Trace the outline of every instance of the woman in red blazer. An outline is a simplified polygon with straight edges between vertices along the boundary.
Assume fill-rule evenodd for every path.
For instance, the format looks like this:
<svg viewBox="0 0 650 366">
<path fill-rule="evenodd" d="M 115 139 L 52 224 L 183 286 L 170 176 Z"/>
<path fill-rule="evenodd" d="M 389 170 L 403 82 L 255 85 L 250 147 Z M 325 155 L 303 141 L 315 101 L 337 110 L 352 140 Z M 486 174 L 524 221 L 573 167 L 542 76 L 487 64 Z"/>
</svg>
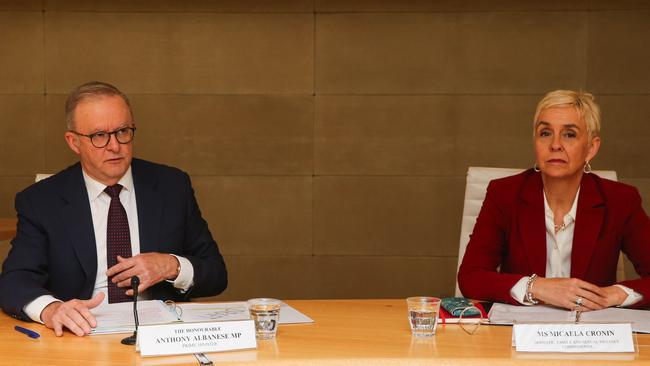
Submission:
<svg viewBox="0 0 650 366">
<path fill-rule="evenodd" d="M 483 300 L 522 304 L 545 303 L 569 309 L 591 310 L 614 306 L 646 307 L 650 302 L 650 220 L 642 208 L 640 195 L 634 187 L 601 178 L 591 172 L 590 160 L 597 154 L 600 144 L 600 120 L 599 109 L 590 93 L 558 90 L 548 93 L 538 104 L 534 120 L 535 168 L 514 176 L 492 181 L 488 187 L 486 196 L 458 274 L 459 287 L 466 297 Z M 616 269 L 620 250 L 624 252 L 634 265 L 641 278 L 616 283 Z"/>
</svg>

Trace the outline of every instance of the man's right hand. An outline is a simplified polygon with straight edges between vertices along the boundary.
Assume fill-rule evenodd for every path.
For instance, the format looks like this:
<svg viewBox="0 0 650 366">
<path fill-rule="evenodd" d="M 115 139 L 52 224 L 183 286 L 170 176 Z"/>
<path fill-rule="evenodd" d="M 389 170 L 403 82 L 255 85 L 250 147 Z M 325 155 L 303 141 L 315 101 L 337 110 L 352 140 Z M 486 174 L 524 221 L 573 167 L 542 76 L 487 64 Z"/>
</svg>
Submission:
<svg viewBox="0 0 650 366">
<path fill-rule="evenodd" d="M 99 293 L 89 300 L 81 300 L 75 299 L 65 302 L 55 302 L 51 303 L 44 308 L 41 314 L 41 319 L 47 327 L 54 330 L 56 336 L 63 336 L 63 327 L 67 328 L 77 336 L 83 336 L 90 333 L 92 328 L 97 325 L 94 317 L 89 310 L 96 307 L 101 304 L 104 298 L 104 293 Z"/>
</svg>

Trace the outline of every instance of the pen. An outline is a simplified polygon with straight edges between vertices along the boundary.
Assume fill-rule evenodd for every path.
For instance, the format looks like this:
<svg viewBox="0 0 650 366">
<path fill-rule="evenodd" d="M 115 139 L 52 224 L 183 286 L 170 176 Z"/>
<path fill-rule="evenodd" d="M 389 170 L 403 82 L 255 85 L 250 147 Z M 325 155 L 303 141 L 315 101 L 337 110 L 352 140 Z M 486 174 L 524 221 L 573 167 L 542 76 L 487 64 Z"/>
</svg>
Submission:
<svg viewBox="0 0 650 366">
<path fill-rule="evenodd" d="M 575 322 L 576 324 L 579 323 L 581 315 L 581 311 L 577 310 L 575 316 Z"/>
<path fill-rule="evenodd" d="M 24 334 L 31 338 L 35 339 L 40 337 L 40 334 L 36 332 L 29 329 L 24 328 L 19 326 L 15 326 L 15 330 Z"/>
</svg>

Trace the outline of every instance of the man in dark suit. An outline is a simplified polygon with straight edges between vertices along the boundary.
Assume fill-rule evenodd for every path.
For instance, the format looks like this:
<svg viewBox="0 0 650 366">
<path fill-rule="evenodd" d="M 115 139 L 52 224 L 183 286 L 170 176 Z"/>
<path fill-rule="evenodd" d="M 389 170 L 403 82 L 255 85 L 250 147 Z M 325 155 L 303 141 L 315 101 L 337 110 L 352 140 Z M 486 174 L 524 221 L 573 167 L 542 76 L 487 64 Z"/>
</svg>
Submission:
<svg viewBox="0 0 650 366">
<path fill-rule="evenodd" d="M 65 327 L 78 336 L 90 333 L 96 322 L 89 310 L 103 303 L 129 301 L 133 294 L 130 283 L 132 275 L 140 278 L 139 292 L 145 298 L 184 300 L 193 297 L 209 296 L 221 293 L 227 287 L 227 274 L 224 261 L 206 223 L 201 216 L 188 175 L 178 169 L 132 158 L 135 125 L 128 98 L 114 86 L 99 82 L 91 82 L 78 87 L 70 96 L 66 104 L 66 119 L 68 130 L 65 134 L 67 145 L 79 156 L 80 162 L 16 194 L 18 221 L 17 234 L 0 276 L 0 305 L 4 311 L 16 318 L 41 322 L 61 336 Z"/>
</svg>

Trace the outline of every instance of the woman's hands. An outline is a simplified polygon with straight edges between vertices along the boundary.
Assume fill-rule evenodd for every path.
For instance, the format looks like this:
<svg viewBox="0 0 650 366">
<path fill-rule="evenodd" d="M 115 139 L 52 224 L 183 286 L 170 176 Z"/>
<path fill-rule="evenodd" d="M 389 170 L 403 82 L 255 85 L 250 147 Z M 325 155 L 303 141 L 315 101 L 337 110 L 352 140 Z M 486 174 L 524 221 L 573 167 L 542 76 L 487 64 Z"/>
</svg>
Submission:
<svg viewBox="0 0 650 366">
<path fill-rule="evenodd" d="M 620 305 L 627 299 L 628 295 L 624 290 L 617 286 L 611 285 L 613 286 L 604 287 L 600 288 L 607 294 L 606 298 L 608 299 L 608 303 L 607 307 L 617 306 Z"/>
<path fill-rule="evenodd" d="M 532 296 L 536 299 L 548 304 L 572 310 L 579 310 L 583 311 L 596 310 L 619 305 L 627 298 L 627 294 L 623 290 L 616 286 L 600 287 L 585 281 L 575 278 L 548 278 L 538 277 L 535 281 L 531 289 Z"/>
</svg>

